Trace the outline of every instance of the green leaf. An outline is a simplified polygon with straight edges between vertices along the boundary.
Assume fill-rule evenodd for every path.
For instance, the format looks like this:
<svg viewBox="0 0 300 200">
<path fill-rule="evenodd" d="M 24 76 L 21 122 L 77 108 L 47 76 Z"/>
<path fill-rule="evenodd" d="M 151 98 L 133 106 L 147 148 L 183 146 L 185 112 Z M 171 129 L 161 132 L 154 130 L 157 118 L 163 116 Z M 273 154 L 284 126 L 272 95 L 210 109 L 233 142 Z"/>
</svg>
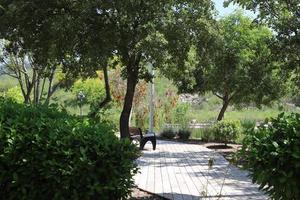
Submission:
<svg viewBox="0 0 300 200">
<path fill-rule="evenodd" d="M 272 143 L 275 148 L 278 148 L 279 146 L 277 142 L 275 141 L 272 142 Z"/>
</svg>

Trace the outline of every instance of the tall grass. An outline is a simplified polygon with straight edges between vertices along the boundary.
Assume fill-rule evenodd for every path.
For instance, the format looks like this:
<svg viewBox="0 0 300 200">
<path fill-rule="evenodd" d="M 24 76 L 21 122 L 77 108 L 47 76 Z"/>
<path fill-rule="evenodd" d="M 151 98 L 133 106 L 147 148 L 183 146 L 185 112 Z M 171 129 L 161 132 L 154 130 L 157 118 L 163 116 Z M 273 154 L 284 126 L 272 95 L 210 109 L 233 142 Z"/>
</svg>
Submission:
<svg viewBox="0 0 300 200">
<path fill-rule="evenodd" d="M 191 137 L 193 139 L 199 139 L 203 141 L 208 142 L 215 141 L 216 138 L 213 131 L 211 127 L 207 127 L 209 128 L 203 128 L 191 129 L 192 132 Z"/>
</svg>

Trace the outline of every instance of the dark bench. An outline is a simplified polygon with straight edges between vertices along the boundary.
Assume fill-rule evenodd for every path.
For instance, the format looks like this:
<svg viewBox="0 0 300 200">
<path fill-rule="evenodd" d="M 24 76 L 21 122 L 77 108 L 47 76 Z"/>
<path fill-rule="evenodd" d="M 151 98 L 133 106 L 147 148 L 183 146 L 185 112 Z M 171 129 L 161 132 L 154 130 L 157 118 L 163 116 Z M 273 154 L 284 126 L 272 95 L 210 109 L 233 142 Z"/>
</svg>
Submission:
<svg viewBox="0 0 300 200">
<path fill-rule="evenodd" d="M 138 140 L 140 144 L 140 150 L 143 150 L 146 143 L 149 141 L 152 143 L 153 150 L 157 149 L 156 148 L 156 137 L 155 133 L 147 133 L 143 135 L 142 132 L 141 128 L 130 127 L 129 129 L 130 135 L 131 140 Z"/>
</svg>

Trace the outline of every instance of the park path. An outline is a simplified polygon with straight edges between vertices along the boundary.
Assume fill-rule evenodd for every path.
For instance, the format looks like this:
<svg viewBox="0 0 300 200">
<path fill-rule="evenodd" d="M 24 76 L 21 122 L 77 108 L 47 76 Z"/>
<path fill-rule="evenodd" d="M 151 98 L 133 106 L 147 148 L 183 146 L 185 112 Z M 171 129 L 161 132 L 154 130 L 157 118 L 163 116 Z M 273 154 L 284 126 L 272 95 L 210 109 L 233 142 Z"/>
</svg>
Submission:
<svg viewBox="0 0 300 200">
<path fill-rule="evenodd" d="M 147 143 L 141 157 L 137 161 L 140 168 L 140 173 L 135 176 L 135 184 L 141 189 L 172 200 L 193 200 L 197 199 L 228 200 L 246 200 L 250 199 L 261 200 L 269 199 L 264 193 L 258 190 L 258 185 L 252 183 L 246 171 L 241 170 L 234 166 L 230 165 L 224 157 L 214 151 L 200 145 L 158 140 L 157 148 L 154 152 L 150 143 Z M 214 164 L 210 170 L 208 166 L 208 160 L 212 158 L 214 159 Z"/>
</svg>

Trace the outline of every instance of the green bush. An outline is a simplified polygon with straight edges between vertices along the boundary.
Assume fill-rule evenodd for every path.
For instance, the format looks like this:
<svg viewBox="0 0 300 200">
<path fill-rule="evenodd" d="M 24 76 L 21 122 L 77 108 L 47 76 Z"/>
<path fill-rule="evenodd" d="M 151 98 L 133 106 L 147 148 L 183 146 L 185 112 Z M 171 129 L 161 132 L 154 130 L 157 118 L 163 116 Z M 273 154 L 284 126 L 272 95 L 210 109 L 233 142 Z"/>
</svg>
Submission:
<svg viewBox="0 0 300 200">
<path fill-rule="evenodd" d="M 191 135 L 191 131 L 190 130 L 180 129 L 177 134 L 179 138 L 180 139 L 185 140 L 189 139 L 189 138 Z"/>
<path fill-rule="evenodd" d="M 238 136 L 240 133 L 241 126 L 239 121 L 224 121 L 224 120 L 219 122 L 213 126 L 213 130 L 216 141 L 225 143 L 226 146 L 229 142 L 234 142 L 238 137 Z"/>
<path fill-rule="evenodd" d="M 164 129 L 160 134 L 161 137 L 167 139 L 173 139 L 176 135 L 175 131 L 169 128 L 168 129 Z"/>
<path fill-rule="evenodd" d="M 263 124 L 256 129 L 249 130 L 244 140 L 242 148 L 238 155 L 245 161 L 245 166 L 251 173 L 254 182 L 260 184 L 260 188 L 266 191 L 274 199 L 283 199 L 296 200 L 300 199 L 300 187 L 299 189 L 300 181 L 300 114 L 293 114 L 289 115 L 281 114 L 276 118 L 270 120 L 270 121 Z"/>
<path fill-rule="evenodd" d="M 76 105 L 78 102 L 77 97 L 80 91 L 85 95 L 85 98 L 83 103 L 92 104 L 99 101 L 104 98 L 105 94 L 104 86 L 102 81 L 98 78 L 88 78 L 90 79 L 82 80 L 77 80 L 74 84 L 72 88 L 72 92 L 74 96 L 74 102 L 71 103 L 74 103 Z"/>
<path fill-rule="evenodd" d="M 246 130 L 251 129 L 255 127 L 256 125 L 256 121 L 254 120 L 245 119 L 240 121 L 242 129 L 244 130 L 242 131 L 248 131 Z"/>
<path fill-rule="evenodd" d="M 136 147 L 127 140 L 120 141 L 114 134 L 110 126 L 106 124 L 99 124 L 86 120 L 81 120 L 64 112 L 60 112 L 57 108 L 53 106 L 49 108 L 40 106 L 36 107 L 14 103 L 1 97 L 0 102 L 0 199 L 30 199 L 34 200 L 45 199 L 117 199 L 126 198 L 134 184 L 133 177 L 137 170 L 134 160 L 137 156 L 137 152 Z"/>
<path fill-rule="evenodd" d="M 190 108 L 190 105 L 186 103 L 179 103 L 179 105 L 178 103 L 172 112 L 172 119 L 173 123 L 178 124 L 180 124 L 182 126 L 186 126 L 186 124 L 187 124 L 189 120 L 188 115 L 187 115 Z"/>
<path fill-rule="evenodd" d="M 21 91 L 21 88 L 17 86 L 13 87 L 8 89 L 8 90 L 1 93 L 0 92 L 0 96 L 4 97 L 5 98 L 9 98 L 18 103 L 22 103 L 24 102 L 24 98 Z"/>
<path fill-rule="evenodd" d="M 207 128 L 202 128 L 192 129 L 192 137 L 195 138 L 199 139 L 206 142 L 215 141 L 215 138 L 213 129 L 210 127 L 205 127 Z"/>
</svg>

